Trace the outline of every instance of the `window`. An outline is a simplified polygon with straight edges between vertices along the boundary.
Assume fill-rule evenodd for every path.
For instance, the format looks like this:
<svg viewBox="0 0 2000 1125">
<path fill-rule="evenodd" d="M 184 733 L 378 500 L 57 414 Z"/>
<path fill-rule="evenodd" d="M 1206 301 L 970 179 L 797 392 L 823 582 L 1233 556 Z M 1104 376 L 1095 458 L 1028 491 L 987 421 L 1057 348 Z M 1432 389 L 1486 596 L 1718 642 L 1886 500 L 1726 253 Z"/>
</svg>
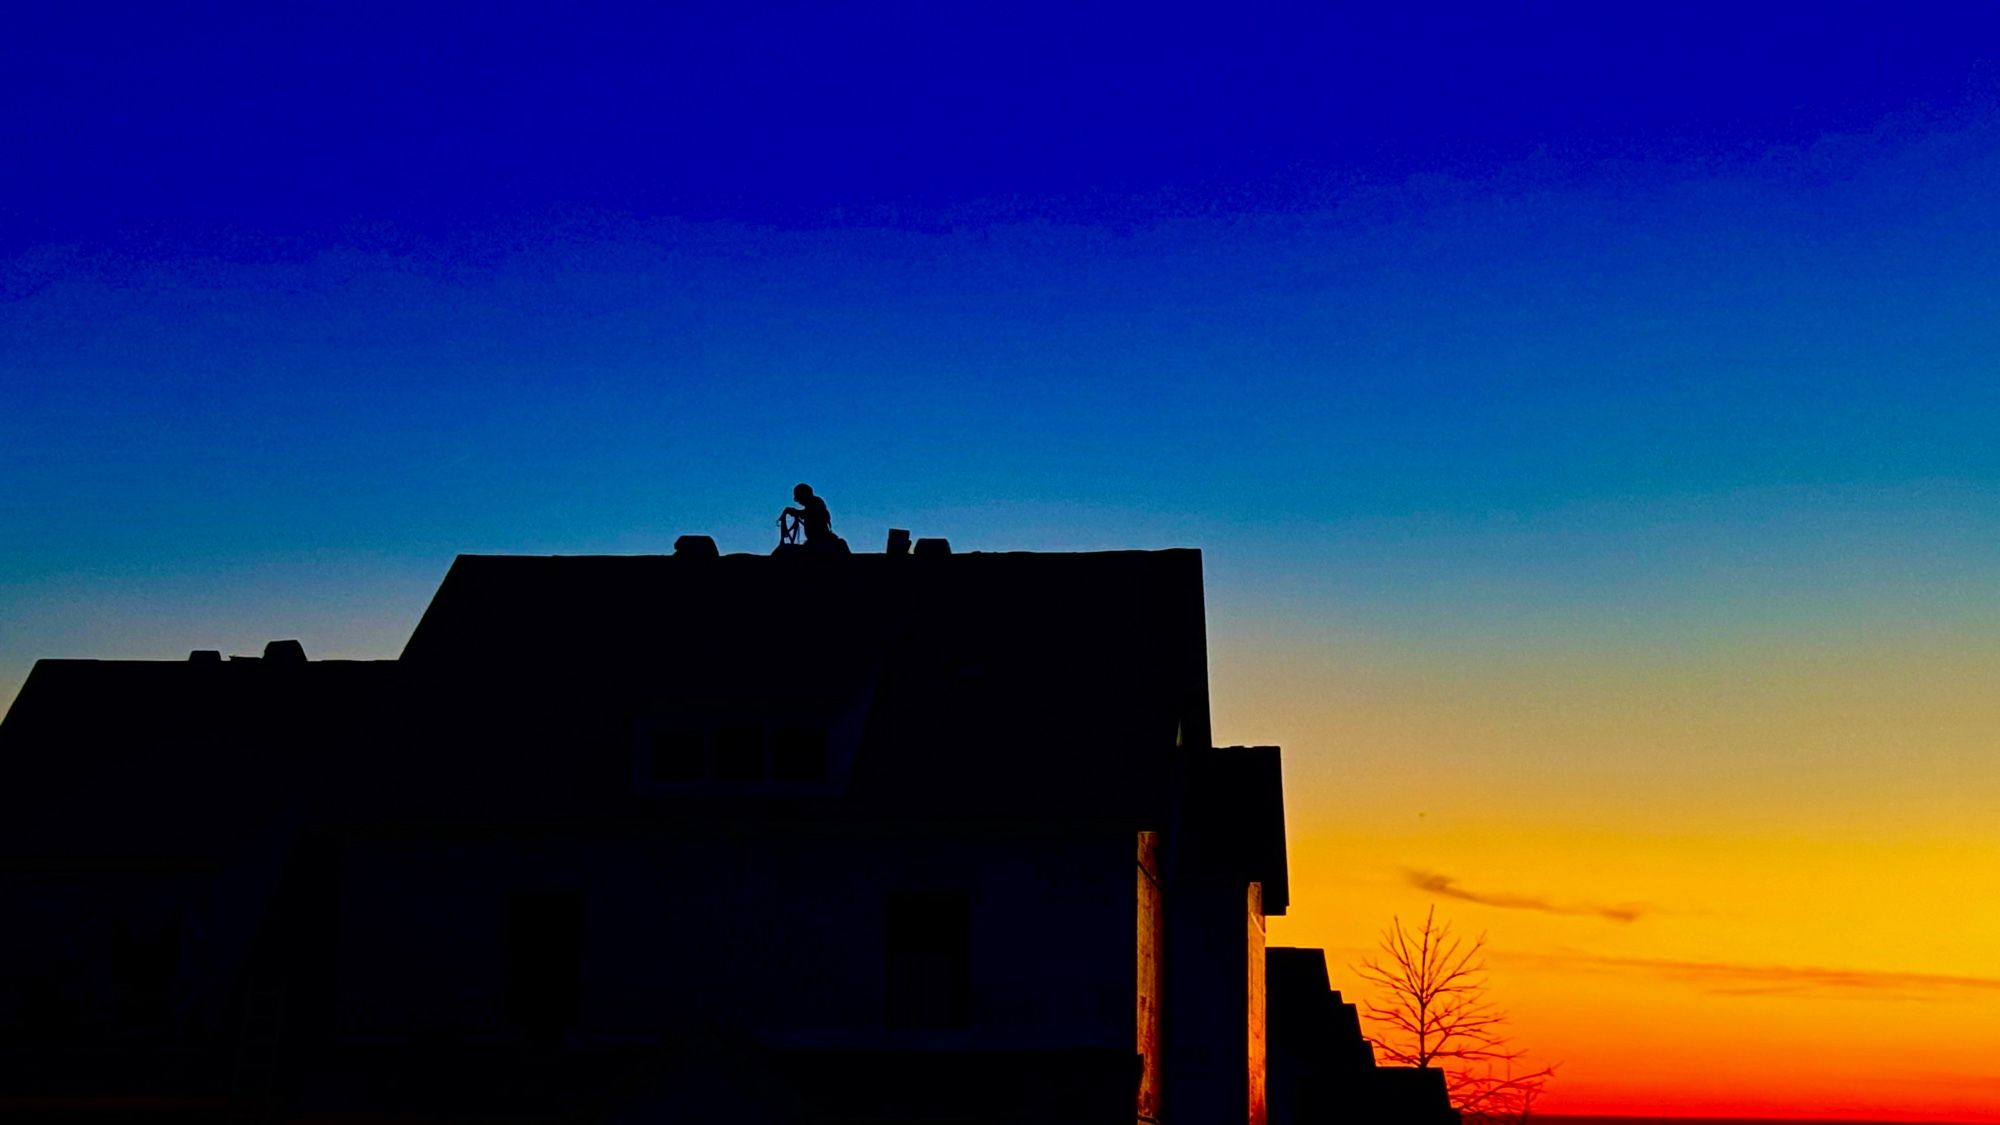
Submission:
<svg viewBox="0 0 2000 1125">
<path fill-rule="evenodd" d="M 970 906 L 968 894 L 962 891 L 893 892 L 887 904 L 886 1013 L 890 1027 L 955 1029 L 968 1026 L 970 981 Z"/>
<path fill-rule="evenodd" d="M 817 783 L 825 780 L 827 767 L 827 740 L 824 730 L 809 728 L 781 728 L 775 732 L 772 751 L 772 774 L 775 781 Z"/>
<path fill-rule="evenodd" d="M 181 926 L 177 917 L 155 917 L 141 920 L 129 919 L 118 924 L 112 933 L 111 972 L 121 1020 L 129 1027 L 153 1027 L 167 1023 L 171 1018 L 180 954 Z"/>
<path fill-rule="evenodd" d="M 772 725 L 744 716 L 732 716 L 733 721 L 714 723 L 687 716 L 640 721 L 633 781 L 640 791 L 678 790 L 691 787 L 736 789 L 773 781 L 781 786 L 823 786 L 833 766 L 829 733 L 825 727 L 797 719 Z"/>
<path fill-rule="evenodd" d="M 507 904 L 505 943 L 505 1002 L 507 1018 L 532 1042 L 557 1040 L 575 1025 L 581 1004 L 583 937 L 583 905 L 580 893 L 561 891 L 538 891 L 513 894 Z"/>
<path fill-rule="evenodd" d="M 765 776 L 763 734 L 762 728 L 743 726 L 718 728 L 714 736 L 714 755 L 712 776 L 714 780 L 728 782 L 751 782 L 763 780 Z"/>
<path fill-rule="evenodd" d="M 665 728 L 653 731 L 650 752 L 651 780 L 660 783 L 689 783 L 701 781 L 706 773 L 704 734 L 701 730 L 688 728 Z"/>
</svg>

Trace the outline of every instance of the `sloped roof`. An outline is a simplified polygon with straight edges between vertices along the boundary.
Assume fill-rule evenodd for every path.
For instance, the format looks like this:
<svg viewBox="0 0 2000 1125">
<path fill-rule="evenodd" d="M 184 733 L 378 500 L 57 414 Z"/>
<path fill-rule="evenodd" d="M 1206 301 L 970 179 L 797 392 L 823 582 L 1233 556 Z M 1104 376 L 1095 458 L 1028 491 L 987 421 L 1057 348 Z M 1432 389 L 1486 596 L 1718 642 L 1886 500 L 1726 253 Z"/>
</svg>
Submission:
<svg viewBox="0 0 2000 1125">
<path fill-rule="evenodd" d="M 866 744 L 854 776 L 855 786 L 951 797 L 1006 786 L 1103 792 L 1133 755 L 1209 744 L 1205 630 L 1199 551 L 1014 553 L 901 556 L 546 557 L 460 556 L 404 649 L 404 665 L 442 681 L 477 682 L 527 708 L 591 698 L 642 711 L 694 708 L 823 711 L 861 706 L 868 712 Z"/>
<path fill-rule="evenodd" d="M 673 696 L 772 699 L 840 695 L 887 660 L 911 660 L 1034 690 L 1045 699 L 1121 701 L 1131 693 L 1173 697 L 1203 743 L 1207 735 L 1205 627 L 1198 550 L 1079 553 L 975 553 L 933 557 L 615 556 L 459 556 L 402 653 L 406 664 L 542 676 L 571 669 L 645 680 Z"/>
<path fill-rule="evenodd" d="M 0 730 L 0 777 L 53 808 L 90 809 L 70 826 L 40 825 L 37 841 L 89 833 L 191 841 L 300 800 L 351 811 L 405 808 L 419 815 L 594 816 L 632 800 L 634 748 L 645 721 L 688 712 L 858 717 L 858 744 L 842 792 L 894 815 L 1128 819 L 1170 797 L 1176 745 L 1198 755 L 1210 746 L 1200 554 L 1195 550 L 1066 554 L 1025 553 L 822 557 L 458 557 L 397 662 L 41 662 Z"/>
<path fill-rule="evenodd" d="M 0 854 L 18 858 L 33 854 L 155 856 L 162 862 L 199 862 L 234 847 L 271 817 L 298 814 L 297 803 L 329 797 L 360 770 L 357 758 L 374 745 L 381 713 L 395 706 L 397 666 L 393 661 L 321 661 L 312 663 L 44 660 L 36 664 L 0 728 Z"/>
</svg>

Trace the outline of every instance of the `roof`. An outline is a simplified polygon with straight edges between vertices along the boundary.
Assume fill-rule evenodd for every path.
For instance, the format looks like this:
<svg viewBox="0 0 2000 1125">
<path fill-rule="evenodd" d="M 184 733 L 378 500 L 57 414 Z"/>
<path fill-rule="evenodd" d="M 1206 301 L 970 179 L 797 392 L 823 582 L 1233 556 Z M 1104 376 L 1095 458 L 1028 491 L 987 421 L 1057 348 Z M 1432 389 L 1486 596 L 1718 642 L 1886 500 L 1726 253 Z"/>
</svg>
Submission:
<svg viewBox="0 0 2000 1125">
<path fill-rule="evenodd" d="M 1199 551 L 1186 549 L 1149 552 L 955 554 L 938 556 L 459 556 L 404 648 L 405 663 L 501 676 L 586 673 L 644 684 L 663 697 L 779 702 L 848 697 L 871 674 L 941 668 L 984 687 L 952 694 L 992 697 L 1014 688 L 1029 697 L 1011 701 L 1015 710 L 1113 710 L 1141 703 L 1174 711 L 1187 744 L 1207 744 L 1206 640 Z"/>
<path fill-rule="evenodd" d="M 1199 753 L 1210 746 L 1200 554 L 1195 550 L 1066 554 L 1012 553 L 927 556 L 459 556 L 396 662 L 40 662 L 0 731 L 0 778 L 101 811 L 120 835 L 200 836 L 246 814 L 304 800 L 385 814 L 590 817 L 632 801 L 635 745 L 649 725 L 691 716 L 779 716 L 853 731 L 840 792 L 895 816 L 1132 819 L 1168 799 L 1176 748 Z"/>
<path fill-rule="evenodd" d="M 0 856 L 21 859 L 37 854 L 92 855 L 111 861 L 136 855 L 196 863 L 241 843 L 244 834 L 306 799 L 328 796 L 354 773 L 384 710 L 395 707 L 397 667 L 394 661 L 325 661 L 290 664 L 241 659 L 224 662 L 39 660 L 0 726 Z"/>
<path fill-rule="evenodd" d="M 1201 560 L 1196 550 L 976 554 L 927 556 L 459 556 L 405 648 L 403 660 L 415 675 L 492 698 L 528 716 L 589 709 L 605 717 L 604 738 L 622 738 L 636 717 L 686 712 L 789 711 L 809 716 L 863 712 L 867 728 L 852 779 L 854 790 L 903 799 L 920 795 L 950 809 L 991 800 L 1099 799 L 1128 775 L 1133 756 L 1209 745 L 1209 718 Z"/>
</svg>

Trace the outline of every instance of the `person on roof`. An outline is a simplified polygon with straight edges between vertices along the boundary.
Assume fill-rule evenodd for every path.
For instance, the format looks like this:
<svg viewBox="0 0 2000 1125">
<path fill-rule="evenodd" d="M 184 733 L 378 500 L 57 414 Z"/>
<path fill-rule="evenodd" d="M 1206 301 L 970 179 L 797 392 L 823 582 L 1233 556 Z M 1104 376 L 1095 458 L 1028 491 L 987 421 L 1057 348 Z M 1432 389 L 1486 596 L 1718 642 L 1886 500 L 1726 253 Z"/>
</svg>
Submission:
<svg viewBox="0 0 2000 1125">
<path fill-rule="evenodd" d="M 817 552 L 826 551 L 845 553 L 846 547 L 844 541 L 832 532 L 830 512 L 824 500 L 817 496 L 808 484 L 800 483 L 793 489 L 793 499 L 801 507 L 784 509 L 780 519 L 781 527 L 787 517 L 797 521 L 804 530 L 804 549 Z"/>
</svg>

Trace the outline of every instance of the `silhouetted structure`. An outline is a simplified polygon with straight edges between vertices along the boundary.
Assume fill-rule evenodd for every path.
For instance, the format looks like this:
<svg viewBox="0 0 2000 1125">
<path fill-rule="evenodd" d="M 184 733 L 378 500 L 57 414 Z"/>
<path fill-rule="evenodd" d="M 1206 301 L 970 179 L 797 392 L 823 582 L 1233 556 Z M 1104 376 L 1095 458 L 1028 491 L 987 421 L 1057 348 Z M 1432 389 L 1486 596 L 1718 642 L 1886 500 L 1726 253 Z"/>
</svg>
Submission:
<svg viewBox="0 0 2000 1125">
<path fill-rule="evenodd" d="M 1331 988 L 1323 950 L 1272 946 L 1267 952 L 1267 1020 L 1269 1044 L 1268 1088 L 1272 1109 L 1270 1125 L 1372 1125 L 1381 1121 L 1405 1125 L 1460 1125 L 1460 1115 L 1451 1107 L 1443 1070 L 1377 1066 L 1372 1045 L 1362 1034 L 1357 1007 Z"/>
<path fill-rule="evenodd" d="M 913 555 L 717 555 L 710 540 L 686 536 L 671 557 L 459 557 L 396 661 L 315 661 L 277 644 L 262 658 L 38 662 L 0 731 L 0 1114 L 61 1117 L 547 1120 L 1262 1122 L 1265 1103 L 1265 916 L 1286 910 L 1288 887 L 1278 750 L 1210 745 L 1200 553 L 953 554 L 920 541 Z"/>
</svg>

